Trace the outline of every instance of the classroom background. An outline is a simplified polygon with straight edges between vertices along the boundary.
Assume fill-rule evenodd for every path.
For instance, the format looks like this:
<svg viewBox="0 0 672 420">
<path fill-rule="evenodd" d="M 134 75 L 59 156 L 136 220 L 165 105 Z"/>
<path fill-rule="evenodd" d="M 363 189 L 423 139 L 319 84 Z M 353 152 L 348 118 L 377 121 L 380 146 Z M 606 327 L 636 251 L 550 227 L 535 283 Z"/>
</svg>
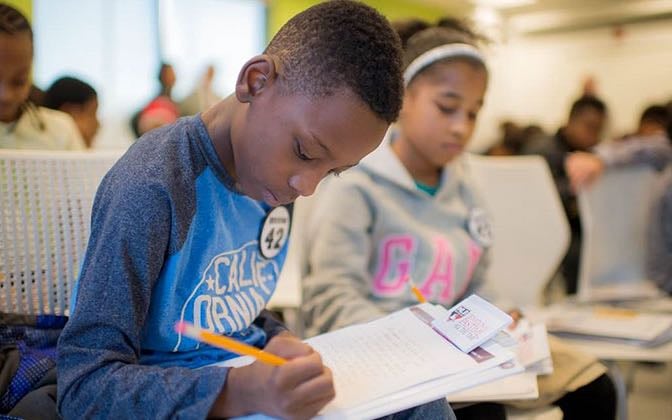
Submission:
<svg viewBox="0 0 672 420">
<path fill-rule="evenodd" d="M 523 143 L 528 137 L 553 134 L 566 123 L 572 102 L 585 95 L 599 97 L 607 106 L 606 126 L 600 137 L 604 140 L 620 139 L 637 132 L 643 110 L 655 104 L 672 112 L 672 0 L 364 0 L 391 19 L 420 18 L 433 22 L 444 15 L 470 19 L 477 30 L 491 40 L 484 48 L 490 75 L 487 97 L 469 148 L 475 153 L 516 154 L 521 150 L 499 150 L 497 146 Z M 181 116 L 195 113 L 231 93 L 239 70 L 247 58 L 259 53 L 280 27 L 291 17 L 319 0 L 2 0 L 22 11 L 30 19 L 34 33 L 34 87 L 45 91 L 58 77 L 71 76 L 85 81 L 97 90 L 100 127 L 93 141 L 92 150 L 124 150 L 135 141 L 138 134 L 137 117 L 156 97 L 167 94 Z M 640 363 L 627 377 L 629 419 L 666 419 L 672 411 L 672 363 Z"/>
<path fill-rule="evenodd" d="M 446 15 L 471 18 L 478 29 L 493 40 L 487 48 L 491 77 L 486 103 L 480 115 L 478 128 L 470 145 L 473 151 L 484 151 L 501 139 L 500 125 L 507 120 L 522 126 L 536 125 L 551 133 L 564 123 L 571 102 L 587 90 L 603 99 L 610 110 L 605 139 L 619 137 L 634 130 L 641 112 L 648 104 L 669 102 L 672 98 L 669 76 L 672 66 L 672 2 L 644 0 L 524 0 L 368 0 L 370 4 L 390 18 L 419 17 L 431 20 Z M 314 0 L 148 0 L 144 1 L 122 0 L 111 2 L 100 0 L 12 0 L 8 3 L 14 5 L 31 17 L 35 33 L 34 81 L 38 88 L 46 89 L 58 76 L 69 75 L 88 81 L 99 93 L 101 128 L 94 143 L 95 148 L 125 148 L 135 139 L 128 122 L 134 113 L 151 99 L 159 89 L 156 74 L 162 61 L 174 66 L 176 81 L 172 94 L 175 100 L 182 100 L 195 89 L 208 66 L 214 67 L 213 91 L 222 98 L 231 92 L 237 73 L 245 58 L 260 52 L 267 41 L 289 17 L 318 2 Z"/>
</svg>

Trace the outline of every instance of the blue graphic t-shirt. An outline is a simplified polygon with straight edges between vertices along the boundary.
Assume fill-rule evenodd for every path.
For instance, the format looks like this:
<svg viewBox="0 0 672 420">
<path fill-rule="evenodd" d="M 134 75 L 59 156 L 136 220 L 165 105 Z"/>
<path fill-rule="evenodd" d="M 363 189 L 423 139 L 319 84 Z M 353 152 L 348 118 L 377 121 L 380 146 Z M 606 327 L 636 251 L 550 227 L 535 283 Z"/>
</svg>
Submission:
<svg viewBox="0 0 672 420">
<path fill-rule="evenodd" d="M 286 253 L 286 247 L 273 259 L 266 258 L 259 252 L 259 237 L 263 221 L 271 207 L 234 191 L 232 180 L 223 168 L 200 116 L 183 119 L 170 128 L 140 140 L 112 169 L 102 182 L 94 205 L 91 239 L 82 269 L 74 319 L 93 315 L 79 311 L 84 299 L 100 299 L 100 294 L 92 298 L 84 293 L 90 289 L 104 289 L 107 299 L 114 298 L 116 289 L 122 297 L 126 287 L 138 287 L 132 282 L 142 282 L 141 290 L 147 288 L 149 301 L 141 303 L 144 309 L 140 340 L 140 363 L 149 365 L 198 367 L 236 356 L 223 350 L 203 344 L 174 332 L 174 324 L 179 321 L 188 321 L 201 328 L 235 337 L 260 348 L 266 343 L 266 332 L 252 323 L 260 314 L 273 293 Z M 114 316 L 124 312 L 114 307 L 111 314 L 95 313 L 97 317 Z M 109 223 L 114 214 L 119 219 L 117 228 L 110 228 Z M 112 273 L 106 261 L 116 261 Z M 119 302 L 135 306 L 140 302 Z M 99 310 L 105 306 L 94 305 Z"/>
<path fill-rule="evenodd" d="M 225 334 L 259 347 L 282 326 L 270 318 L 264 308 L 273 293 L 286 253 L 286 245 L 275 258 L 264 258 L 259 249 L 259 237 L 269 206 L 236 192 L 232 180 L 223 168 L 200 116 L 181 119 L 173 125 L 152 131 L 136 142 L 103 179 L 94 202 L 90 236 L 78 283 L 74 308 L 59 341 L 59 405 L 64 415 L 75 418 L 108 412 L 134 418 L 136 408 L 145 414 L 158 395 L 172 395 L 155 410 L 173 415 L 179 412 L 190 418 L 204 418 L 227 377 L 220 368 L 183 369 L 200 367 L 235 356 L 223 350 L 204 345 L 180 335 L 173 329 L 177 321 L 187 321 L 216 333 Z M 92 413 L 82 407 L 95 407 Z"/>
</svg>

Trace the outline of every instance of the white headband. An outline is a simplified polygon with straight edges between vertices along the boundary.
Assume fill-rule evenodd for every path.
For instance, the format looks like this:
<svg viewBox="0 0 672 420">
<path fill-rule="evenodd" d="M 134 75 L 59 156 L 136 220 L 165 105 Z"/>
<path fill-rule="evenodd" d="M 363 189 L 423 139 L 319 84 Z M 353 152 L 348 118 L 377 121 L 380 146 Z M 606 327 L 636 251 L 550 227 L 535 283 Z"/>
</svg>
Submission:
<svg viewBox="0 0 672 420">
<path fill-rule="evenodd" d="M 471 45 L 462 43 L 455 43 L 451 44 L 445 44 L 427 51 L 416 58 L 409 64 L 404 73 L 404 83 L 407 87 L 412 79 L 422 70 L 428 66 L 442 59 L 458 57 L 466 57 L 474 59 L 485 65 L 485 59 L 478 49 Z"/>
</svg>

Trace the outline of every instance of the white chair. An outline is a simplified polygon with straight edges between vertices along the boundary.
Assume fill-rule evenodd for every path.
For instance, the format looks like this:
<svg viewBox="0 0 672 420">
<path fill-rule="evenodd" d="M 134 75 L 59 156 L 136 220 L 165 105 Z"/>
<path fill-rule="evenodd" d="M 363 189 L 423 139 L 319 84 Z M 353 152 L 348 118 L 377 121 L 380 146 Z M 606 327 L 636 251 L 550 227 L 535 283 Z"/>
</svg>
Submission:
<svg viewBox="0 0 672 420">
<path fill-rule="evenodd" d="M 541 304 L 544 289 L 555 273 L 566 252 L 569 242 L 569 226 L 548 166 L 544 159 L 537 156 L 491 157 L 468 155 L 466 168 L 480 195 L 491 218 L 494 242 L 490 252 L 490 265 L 486 274 L 485 289 L 508 304 L 519 307 L 535 307 Z M 562 411 L 553 405 L 532 410 L 518 410 L 507 406 L 507 418 L 531 420 L 562 420 Z"/>
<path fill-rule="evenodd" d="M 656 183 L 656 173 L 651 169 L 640 167 L 628 167 L 608 171 L 593 185 L 578 195 L 582 225 L 582 248 L 580 266 L 578 296 L 582 301 L 599 300 L 612 300 L 654 297 L 660 294 L 653 282 L 647 280 L 645 269 L 646 235 L 650 211 Z"/>
<path fill-rule="evenodd" d="M 92 202 L 99 183 L 105 173 L 121 155 L 122 151 L 106 152 L 67 152 L 0 150 L 0 311 L 27 314 L 50 314 L 63 315 L 68 313 L 68 305 L 73 283 L 76 279 L 89 234 Z"/>
<path fill-rule="evenodd" d="M 648 168 L 631 167 L 608 171 L 592 186 L 579 194 L 578 201 L 582 224 L 582 246 L 579 276 L 578 299 L 584 302 L 618 300 L 626 298 L 658 297 L 659 293 L 654 284 L 646 279 L 645 266 L 646 232 L 656 179 L 655 172 Z M 573 338 L 565 340 L 577 348 L 595 356 L 607 363 L 617 388 L 619 419 L 627 418 L 627 382 L 615 361 L 672 362 L 672 342 L 652 348 L 594 340 Z M 626 376 L 631 377 L 637 365 L 632 365 Z M 644 300 L 640 302 L 645 309 L 650 301 Z M 660 307 L 665 302 L 656 302 Z M 575 302 L 567 302 L 573 306 Z"/>
<path fill-rule="evenodd" d="M 523 307 L 536 306 L 541 303 L 544 288 L 553 276 L 566 252 L 569 242 L 569 228 L 565 214 L 548 166 L 543 158 L 535 156 L 498 157 L 468 156 L 467 168 L 478 189 L 492 220 L 494 244 L 491 250 L 490 268 L 486 275 L 486 287 L 509 303 Z"/>
<path fill-rule="evenodd" d="M 290 237 L 286 259 L 279 277 L 275 291 L 267 307 L 282 313 L 286 324 L 293 332 L 299 336 L 303 334 L 303 324 L 300 314 L 300 307 L 302 303 L 302 289 L 301 280 L 307 273 L 307 233 L 309 220 L 314 206 L 316 194 L 309 197 L 299 197 L 294 203 L 291 226 Z"/>
<path fill-rule="evenodd" d="M 494 239 L 491 264 L 486 280 L 486 286 L 491 287 L 496 295 L 503 296 L 519 306 L 530 307 L 538 306 L 544 288 L 555 272 L 567 250 L 570 236 L 568 223 L 553 179 L 545 160 L 539 156 L 493 157 L 469 156 L 468 167 L 492 218 Z M 562 417 L 555 407 L 546 407 L 534 412 L 507 410 L 507 415 L 512 418 L 541 419 Z M 625 385 L 616 367 L 612 364 L 609 371 L 617 386 L 619 419 L 624 419 L 627 415 Z M 590 351 L 596 347 L 593 342 L 583 349 L 602 359 L 600 352 Z"/>
</svg>

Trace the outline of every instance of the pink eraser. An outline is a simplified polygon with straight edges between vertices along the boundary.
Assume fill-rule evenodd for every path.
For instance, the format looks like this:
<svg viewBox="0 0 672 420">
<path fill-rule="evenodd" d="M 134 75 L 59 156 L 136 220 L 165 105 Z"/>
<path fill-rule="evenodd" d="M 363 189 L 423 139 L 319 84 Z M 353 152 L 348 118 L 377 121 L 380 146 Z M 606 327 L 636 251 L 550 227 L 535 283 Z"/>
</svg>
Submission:
<svg viewBox="0 0 672 420">
<path fill-rule="evenodd" d="M 177 333 L 181 334 L 185 333 L 188 327 L 188 323 L 184 321 L 180 321 L 176 323 L 174 328 Z"/>
</svg>

